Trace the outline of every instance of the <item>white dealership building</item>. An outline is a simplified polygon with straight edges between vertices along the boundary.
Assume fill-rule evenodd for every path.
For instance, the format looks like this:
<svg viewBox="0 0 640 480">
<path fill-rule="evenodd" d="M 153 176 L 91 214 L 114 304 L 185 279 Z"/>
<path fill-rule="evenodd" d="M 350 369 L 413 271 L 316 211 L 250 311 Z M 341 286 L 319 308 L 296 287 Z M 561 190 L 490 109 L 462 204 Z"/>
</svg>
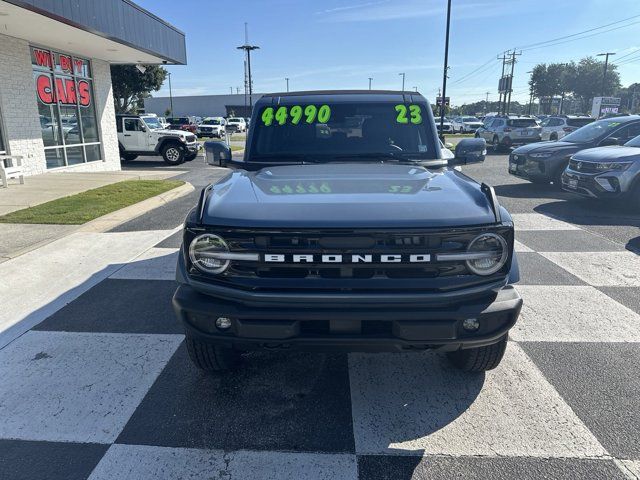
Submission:
<svg viewBox="0 0 640 480">
<path fill-rule="evenodd" d="M 185 35 L 171 25 L 128 0 L 0 0 L 0 154 L 22 156 L 26 175 L 62 170 L 85 171 L 120 170 L 120 161 L 110 69 L 110 64 L 186 64 Z"/>
</svg>

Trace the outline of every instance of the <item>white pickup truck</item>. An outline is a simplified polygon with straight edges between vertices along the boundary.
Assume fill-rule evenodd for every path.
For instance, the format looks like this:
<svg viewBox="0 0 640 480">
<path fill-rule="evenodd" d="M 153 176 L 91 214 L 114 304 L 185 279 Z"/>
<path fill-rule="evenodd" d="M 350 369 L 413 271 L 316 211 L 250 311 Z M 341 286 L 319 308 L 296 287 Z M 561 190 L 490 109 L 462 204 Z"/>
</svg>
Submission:
<svg viewBox="0 0 640 480">
<path fill-rule="evenodd" d="M 116 120 L 121 161 L 131 161 L 141 155 L 150 156 L 162 156 L 166 164 L 177 165 L 195 159 L 200 147 L 195 135 L 187 131 L 163 129 L 157 117 L 150 115 L 121 114 L 116 116 Z"/>
</svg>

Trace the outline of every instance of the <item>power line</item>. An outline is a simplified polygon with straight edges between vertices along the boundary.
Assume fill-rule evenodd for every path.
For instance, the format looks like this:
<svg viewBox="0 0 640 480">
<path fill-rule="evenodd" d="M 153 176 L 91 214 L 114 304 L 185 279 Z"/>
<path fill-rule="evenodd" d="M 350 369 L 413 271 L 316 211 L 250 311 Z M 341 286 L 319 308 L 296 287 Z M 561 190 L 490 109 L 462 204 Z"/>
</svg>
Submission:
<svg viewBox="0 0 640 480">
<path fill-rule="evenodd" d="M 634 50 L 629 53 L 626 54 L 619 57 L 617 62 L 612 62 L 614 63 L 618 63 L 623 59 L 632 55 L 638 54 L 640 50 L 640 48 L 635 48 Z"/>
<path fill-rule="evenodd" d="M 635 25 L 640 23 L 640 21 L 634 22 L 629 24 L 616 27 L 599 32 L 594 33 L 590 35 L 585 35 L 578 38 L 574 38 L 554 43 L 551 43 L 544 45 L 523 49 L 523 51 L 528 51 L 543 48 L 551 47 L 568 43 L 575 41 L 589 38 L 606 33 L 624 28 Z"/>
<path fill-rule="evenodd" d="M 461 82 L 470 77 L 477 72 L 479 73 L 479 71 L 485 67 L 486 67 L 491 63 L 496 61 L 496 59 L 492 57 L 491 59 L 467 74 L 466 74 L 459 79 L 456 80 L 451 83 L 455 84 Z"/>
<path fill-rule="evenodd" d="M 524 50 L 535 46 L 542 45 L 547 43 L 556 42 L 556 41 L 574 37 L 597 30 L 599 30 L 611 26 L 615 25 L 640 17 L 640 14 L 639 14 L 614 22 L 596 27 L 593 27 L 584 31 L 544 41 L 517 47 L 516 48 Z M 629 26 L 628 24 L 624 26 Z"/>
</svg>

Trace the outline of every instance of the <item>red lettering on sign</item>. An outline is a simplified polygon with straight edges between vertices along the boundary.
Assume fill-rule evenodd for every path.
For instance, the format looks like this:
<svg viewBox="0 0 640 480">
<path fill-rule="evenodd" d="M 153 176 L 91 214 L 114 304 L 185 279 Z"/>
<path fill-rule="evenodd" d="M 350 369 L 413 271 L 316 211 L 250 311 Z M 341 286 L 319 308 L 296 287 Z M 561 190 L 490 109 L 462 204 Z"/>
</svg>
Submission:
<svg viewBox="0 0 640 480">
<path fill-rule="evenodd" d="M 50 53 L 42 50 L 33 49 L 34 55 L 37 65 L 44 67 L 52 68 L 52 62 Z"/>
<path fill-rule="evenodd" d="M 57 101 L 63 105 L 75 105 L 78 100 L 81 106 L 86 107 L 91 104 L 91 89 L 88 81 L 80 79 L 77 83 L 77 91 L 74 81 L 71 79 L 56 78 L 55 83 L 56 87 L 54 92 L 50 75 L 41 75 L 36 78 L 37 95 L 39 100 L 45 104 L 53 104 Z"/>
<path fill-rule="evenodd" d="M 75 73 L 79 75 L 82 75 L 83 73 L 83 69 L 84 63 L 82 60 L 76 59 L 74 60 L 75 68 Z"/>
<path fill-rule="evenodd" d="M 89 106 L 91 102 L 90 87 L 88 82 L 81 79 L 78 83 L 78 89 L 79 101 L 80 105 L 85 107 Z"/>
<path fill-rule="evenodd" d="M 60 65 L 60 66 L 62 70 L 67 72 L 72 73 L 72 64 L 71 57 L 66 56 L 62 55 L 59 55 Z"/>
<path fill-rule="evenodd" d="M 51 83 L 51 78 L 46 75 L 40 75 L 36 81 L 38 98 L 45 104 L 51 104 L 55 102 L 54 94 Z"/>
</svg>

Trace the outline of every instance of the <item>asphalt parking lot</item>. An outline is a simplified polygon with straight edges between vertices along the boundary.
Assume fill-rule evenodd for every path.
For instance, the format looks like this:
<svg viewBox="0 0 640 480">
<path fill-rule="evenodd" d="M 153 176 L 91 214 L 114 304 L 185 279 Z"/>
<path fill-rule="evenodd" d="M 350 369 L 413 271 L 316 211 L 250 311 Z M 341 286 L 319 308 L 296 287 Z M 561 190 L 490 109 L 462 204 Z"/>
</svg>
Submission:
<svg viewBox="0 0 640 480">
<path fill-rule="evenodd" d="M 463 169 L 466 174 L 494 186 L 502 204 L 514 215 L 522 281 L 518 288 L 526 302 L 519 322 L 512 332 L 505 359 L 498 369 L 479 375 L 454 371 L 439 354 L 360 354 L 258 353 L 247 356 L 240 371 L 207 377 L 189 363 L 181 331 L 170 306 L 181 223 L 203 187 L 227 171 L 205 166 L 200 158 L 176 168 L 197 191 L 108 232 L 76 240 L 124 250 L 129 254 L 106 261 L 100 276 L 93 275 L 74 291 L 73 300 L 55 304 L 42 322 L 0 350 L 0 477 L 11 479 L 255 478 L 259 479 L 550 478 L 624 479 L 640 477 L 640 377 L 635 373 L 640 360 L 640 215 L 617 205 L 601 205 L 507 175 L 507 155 L 490 155 L 484 164 Z M 144 158 L 127 164 L 126 168 L 168 168 L 156 159 Z"/>
</svg>

